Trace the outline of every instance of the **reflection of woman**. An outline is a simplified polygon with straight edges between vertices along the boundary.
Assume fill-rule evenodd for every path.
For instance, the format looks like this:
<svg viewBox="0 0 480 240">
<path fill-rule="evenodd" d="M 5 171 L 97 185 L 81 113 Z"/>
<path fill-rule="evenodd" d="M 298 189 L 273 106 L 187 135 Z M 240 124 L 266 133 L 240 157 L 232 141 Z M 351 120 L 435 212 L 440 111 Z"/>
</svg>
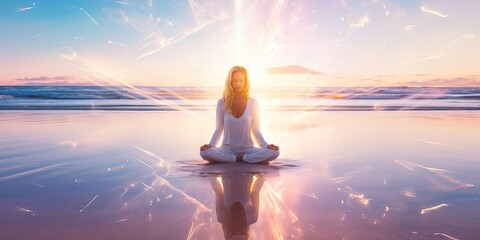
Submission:
<svg viewBox="0 0 480 240">
<path fill-rule="evenodd" d="M 256 100 L 250 98 L 250 86 L 247 71 L 244 67 L 235 66 L 230 71 L 226 81 L 223 98 L 218 101 L 216 111 L 216 128 L 209 144 L 202 145 L 200 154 L 203 159 L 212 162 L 229 162 L 242 161 L 254 163 L 270 161 L 276 159 L 279 155 L 279 147 L 275 145 L 266 143 L 259 129 L 259 117 L 258 104 Z M 223 141 L 221 147 L 216 146 L 223 133 Z M 261 147 L 255 147 L 252 139 L 252 134 L 257 144 Z"/>
<path fill-rule="evenodd" d="M 263 177 L 255 177 L 249 173 L 231 172 L 233 173 L 224 174 L 221 178 L 213 179 L 212 184 L 215 194 L 217 220 L 222 224 L 222 228 L 224 232 L 225 239 L 248 239 L 249 233 L 250 225 L 258 221 L 259 207 L 259 194 L 263 184 Z"/>
</svg>

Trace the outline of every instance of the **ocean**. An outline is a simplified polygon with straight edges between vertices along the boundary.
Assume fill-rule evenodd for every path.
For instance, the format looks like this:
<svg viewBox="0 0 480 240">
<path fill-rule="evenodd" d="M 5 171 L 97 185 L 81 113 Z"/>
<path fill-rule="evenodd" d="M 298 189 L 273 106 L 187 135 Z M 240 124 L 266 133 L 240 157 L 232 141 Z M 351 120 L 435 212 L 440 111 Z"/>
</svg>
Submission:
<svg viewBox="0 0 480 240">
<path fill-rule="evenodd" d="M 215 107 L 217 99 L 221 97 L 223 89 L 219 88 L 189 87 L 153 87 L 149 86 L 133 87 L 109 86 L 0 86 L 0 110 L 116 110 L 139 111 L 171 111 L 192 110 L 196 111 L 211 110 Z M 456 110 L 480 110 L 480 88 L 465 87 L 440 88 L 436 87 L 320 87 L 316 88 L 290 88 L 256 89 L 252 90 L 252 96 L 260 100 L 261 106 L 268 110 L 293 111 L 369 111 Z"/>
</svg>

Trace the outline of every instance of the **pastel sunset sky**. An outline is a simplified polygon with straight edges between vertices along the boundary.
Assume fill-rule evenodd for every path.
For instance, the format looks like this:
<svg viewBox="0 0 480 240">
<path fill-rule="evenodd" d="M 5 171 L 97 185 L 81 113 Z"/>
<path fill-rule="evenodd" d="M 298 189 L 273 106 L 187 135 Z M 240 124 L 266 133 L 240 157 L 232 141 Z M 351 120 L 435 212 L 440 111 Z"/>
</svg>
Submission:
<svg viewBox="0 0 480 240">
<path fill-rule="evenodd" d="M 253 85 L 286 87 L 359 86 L 466 86 L 480 87 L 480 1 L 476 0 L 334 0 L 330 1 L 256 0 L 249 1 L 193 0 L 63 0 L 13 1 L 1 0 L 0 5 L 0 85 L 133 85 L 184 86 L 222 86 L 229 69 L 234 65 L 243 65 L 249 69 Z"/>
</svg>

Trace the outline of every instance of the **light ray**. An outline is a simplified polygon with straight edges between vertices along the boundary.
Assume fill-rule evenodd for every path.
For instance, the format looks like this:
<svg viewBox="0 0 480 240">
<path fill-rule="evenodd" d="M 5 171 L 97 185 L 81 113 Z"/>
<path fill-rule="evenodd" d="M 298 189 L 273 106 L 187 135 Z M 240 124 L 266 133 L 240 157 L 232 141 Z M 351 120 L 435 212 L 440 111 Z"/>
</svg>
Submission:
<svg viewBox="0 0 480 240">
<path fill-rule="evenodd" d="M 36 8 L 35 4 L 34 2 L 33 6 L 21 8 L 18 8 L 16 12 L 19 13 L 17 12 L 22 12 L 30 10 Z"/>
<path fill-rule="evenodd" d="M 80 213 L 84 211 L 85 209 L 89 207 L 92 202 L 100 195 L 98 194 L 83 208 L 84 209 L 79 210 Z"/>
<path fill-rule="evenodd" d="M 465 183 L 455 179 L 447 175 L 450 171 L 443 169 L 428 167 L 422 166 L 422 165 L 406 161 L 400 160 L 395 160 L 395 162 L 401 166 L 406 168 L 411 171 L 416 171 L 416 169 L 423 169 L 431 172 L 435 174 L 439 177 L 444 179 L 451 183 L 452 183 L 458 186 L 453 187 L 452 190 L 454 190 L 460 188 L 465 188 L 474 187 L 475 185 L 469 183 Z"/>
<path fill-rule="evenodd" d="M 355 199 L 362 204 L 366 206 L 367 204 L 368 206 L 371 199 L 372 198 L 366 198 L 364 194 L 362 193 L 360 193 L 347 186 L 343 187 L 345 188 L 338 188 L 338 190 L 340 190 L 344 192 L 349 194 L 349 198 L 351 199 Z"/>
<path fill-rule="evenodd" d="M 155 35 L 155 32 L 152 32 L 151 34 L 144 38 L 144 40 L 146 40 Z"/>
<path fill-rule="evenodd" d="M 153 0 L 148 0 L 148 5 L 151 12 L 153 9 Z"/>
<path fill-rule="evenodd" d="M 441 204 L 431 207 L 423 209 L 420 212 L 420 214 L 425 214 L 430 212 L 433 211 L 437 210 L 443 207 L 450 206 L 447 204 L 441 203 L 443 204 Z"/>
<path fill-rule="evenodd" d="M 405 190 L 401 192 L 403 193 L 402 194 L 405 196 L 414 198 L 415 197 L 416 197 L 415 193 L 413 191 Z"/>
<path fill-rule="evenodd" d="M 31 182 L 30 184 L 37 186 L 41 188 L 45 188 L 45 186 L 35 183 Z"/>
<path fill-rule="evenodd" d="M 416 27 L 416 25 L 409 25 L 405 26 L 405 28 L 406 31 L 411 31 L 415 29 Z"/>
<path fill-rule="evenodd" d="M 129 191 L 129 188 L 123 188 L 126 190 L 119 196 L 122 197 Z"/>
<path fill-rule="evenodd" d="M 114 1 L 116 2 L 123 5 L 129 6 L 133 6 L 133 5 L 125 1 L 118 0 Z"/>
<path fill-rule="evenodd" d="M 356 22 L 350 24 L 350 28 L 354 29 L 357 28 L 363 28 L 367 25 L 366 24 L 372 23 L 370 22 L 370 18 L 367 16 L 362 17 L 358 22 Z"/>
<path fill-rule="evenodd" d="M 205 223 L 201 223 L 196 226 L 195 227 L 195 222 L 192 222 L 191 227 L 189 231 L 189 233 L 187 237 L 187 240 L 193 239 L 191 238 L 193 237 L 195 232 L 199 230 L 198 229 L 205 225 Z"/>
<path fill-rule="evenodd" d="M 90 66 L 91 64 L 78 60 L 78 55 L 74 52 L 69 55 L 63 54 L 60 56 L 76 67 L 89 71 L 93 75 L 106 81 L 110 84 L 115 85 L 119 83 L 127 88 L 126 89 L 134 93 L 158 103 L 159 105 L 164 104 L 176 110 L 185 110 L 185 108 L 169 100 L 162 97 L 151 96 L 151 94 L 135 87 L 123 80 L 114 76 L 110 72 L 98 70 L 95 65 Z M 166 87 L 164 90 L 182 99 L 186 99 L 171 90 Z M 84 78 L 89 80 L 100 86 L 104 86 L 94 79 L 84 76 Z M 111 90 L 119 94 L 123 95 L 127 94 L 119 92 L 116 88 L 112 88 Z M 130 95 L 131 98 L 136 99 L 139 97 Z M 188 113 L 193 114 L 192 111 Z"/>
<path fill-rule="evenodd" d="M 416 139 L 416 141 L 432 145 L 434 145 L 446 147 L 451 147 L 455 148 L 457 147 L 453 145 L 440 142 L 433 141 L 421 139 Z"/>
<path fill-rule="evenodd" d="M 17 209 L 23 212 L 34 213 L 36 212 L 33 210 L 28 209 L 26 208 L 18 207 L 16 206 Z"/>
<path fill-rule="evenodd" d="M 59 143 L 61 145 L 65 145 L 69 146 L 73 149 L 74 149 L 78 146 L 78 142 L 74 140 L 66 140 Z"/>
<path fill-rule="evenodd" d="M 346 48 L 354 52 L 359 53 L 363 55 L 368 55 L 367 53 L 356 48 L 350 44 L 342 40 L 339 39 L 337 40 L 336 41 L 332 43 Z"/>
<path fill-rule="evenodd" d="M 40 172 L 52 169 L 53 168 L 60 166 L 63 166 L 63 164 L 54 164 L 48 166 L 42 167 L 35 169 L 26 171 L 19 173 L 13 174 L 8 176 L 0 177 L 0 182 L 2 181 L 9 180 L 15 178 L 24 176 Z"/>
<path fill-rule="evenodd" d="M 449 15 L 441 13 L 437 11 L 422 6 L 421 9 L 424 12 L 428 13 L 444 18 L 448 17 Z"/>
<path fill-rule="evenodd" d="M 200 20 L 197 13 L 198 11 L 203 12 L 205 12 L 205 10 L 199 7 L 199 4 L 194 0 L 188 0 L 190 8 L 192 12 L 192 14 L 196 22 L 199 23 L 200 21 Z"/>
<path fill-rule="evenodd" d="M 158 42 L 160 46 L 158 48 L 146 53 L 141 55 L 136 58 L 137 60 L 156 53 L 161 50 L 185 38 L 199 31 L 209 25 L 213 23 L 213 21 L 209 21 L 182 34 L 180 34 L 166 41 L 160 41 Z"/>
<path fill-rule="evenodd" d="M 139 162 L 152 169 L 154 169 L 152 166 L 137 158 L 131 158 Z"/>
<path fill-rule="evenodd" d="M 333 179 L 336 183 L 340 183 L 345 181 L 349 179 L 355 175 L 359 173 L 364 172 L 370 170 L 370 168 L 365 168 L 358 170 L 348 173 L 347 173 L 340 177 L 334 178 Z"/>
<path fill-rule="evenodd" d="M 79 9 L 84 12 L 99 28 L 100 26 L 94 18 L 86 11 L 82 8 Z"/>
<path fill-rule="evenodd" d="M 31 36 L 33 38 L 44 35 L 45 33 L 46 32 L 42 32 Z"/>
<path fill-rule="evenodd" d="M 146 184 L 142 182 L 139 182 L 148 189 L 154 191 L 155 189 L 153 187 L 149 186 Z"/>
<path fill-rule="evenodd" d="M 135 146 L 136 149 L 141 151 L 146 154 L 157 159 L 158 160 L 157 165 L 159 165 L 159 167 L 168 167 L 172 164 L 167 161 L 163 159 L 157 155 L 151 152 L 137 146 Z"/>
<path fill-rule="evenodd" d="M 163 184 L 164 184 L 175 192 L 186 198 L 186 199 L 192 203 L 198 208 L 199 208 L 203 211 L 207 211 L 209 212 L 212 210 L 210 209 L 202 203 L 200 202 L 196 199 L 190 196 L 183 191 L 175 187 L 169 182 L 164 178 L 161 177 L 157 175 L 157 180 L 160 180 L 163 186 Z"/>
<path fill-rule="evenodd" d="M 451 236 L 444 233 L 435 233 L 432 235 L 438 236 L 442 236 L 452 240 L 460 240 L 457 238 L 455 238 Z"/>
</svg>

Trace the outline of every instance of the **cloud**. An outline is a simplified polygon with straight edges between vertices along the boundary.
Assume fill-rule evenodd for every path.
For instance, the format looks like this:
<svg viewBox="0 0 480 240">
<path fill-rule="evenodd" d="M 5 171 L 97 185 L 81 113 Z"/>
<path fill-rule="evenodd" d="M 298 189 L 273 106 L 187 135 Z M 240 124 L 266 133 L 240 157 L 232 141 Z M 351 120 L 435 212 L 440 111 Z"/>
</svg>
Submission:
<svg viewBox="0 0 480 240">
<path fill-rule="evenodd" d="M 18 78 L 14 80 L 21 81 L 65 81 L 72 80 L 76 79 L 76 77 L 64 76 L 58 76 L 52 77 L 43 76 L 39 77 L 35 77 L 29 78 L 30 77 Z"/>
<path fill-rule="evenodd" d="M 475 77 L 465 77 L 447 78 L 440 78 L 430 79 L 415 81 L 408 81 L 402 82 L 402 84 L 410 86 L 427 87 L 480 87 L 480 78 L 473 76 Z"/>
<path fill-rule="evenodd" d="M 26 77 L 13 79 L 17 82 L 22 82 L 22 85 L 33 86 L 42 86 L 40 85 L 49 86 L 79 86 L 92 85 L 92 83 L 76 76 L 61 75 L 57 76 L 48 76 L 30 77 Z"/>
<path fill-rule="evenodd" d="M 402 75 L 390 74 L 369 76 L 353 75 L 344 75 L 332 74 L 334 75 L 325 74 L 330 81 L 324 82 L 326 85 L 338 87 L 339 86 L 356 86 L 375 87 L 380 86 L 384 87 L 395 86 L 422 87 L 480 87 L 480 75 L 469 75 L 453 77 L 437 77 L 431 74 L 418 74 Z"/>
<path fill-rule="evenodd" d="M 85 86 L 92 85 L 92 84 L 77 82 L 58 81 L 54 82 L 27 82 L 22 85 L 29 86 Z"/>
<path fill-rule="evenodd" d="M 291 65 L 289 66 L 274 67 L 268 68 L 266 70 L 268 74 L 302 74 L 319 75 L 323 75 L 323 73 L 318 72 L 314 70 L 310 69 L 297 65 Z"/>
</svg>

